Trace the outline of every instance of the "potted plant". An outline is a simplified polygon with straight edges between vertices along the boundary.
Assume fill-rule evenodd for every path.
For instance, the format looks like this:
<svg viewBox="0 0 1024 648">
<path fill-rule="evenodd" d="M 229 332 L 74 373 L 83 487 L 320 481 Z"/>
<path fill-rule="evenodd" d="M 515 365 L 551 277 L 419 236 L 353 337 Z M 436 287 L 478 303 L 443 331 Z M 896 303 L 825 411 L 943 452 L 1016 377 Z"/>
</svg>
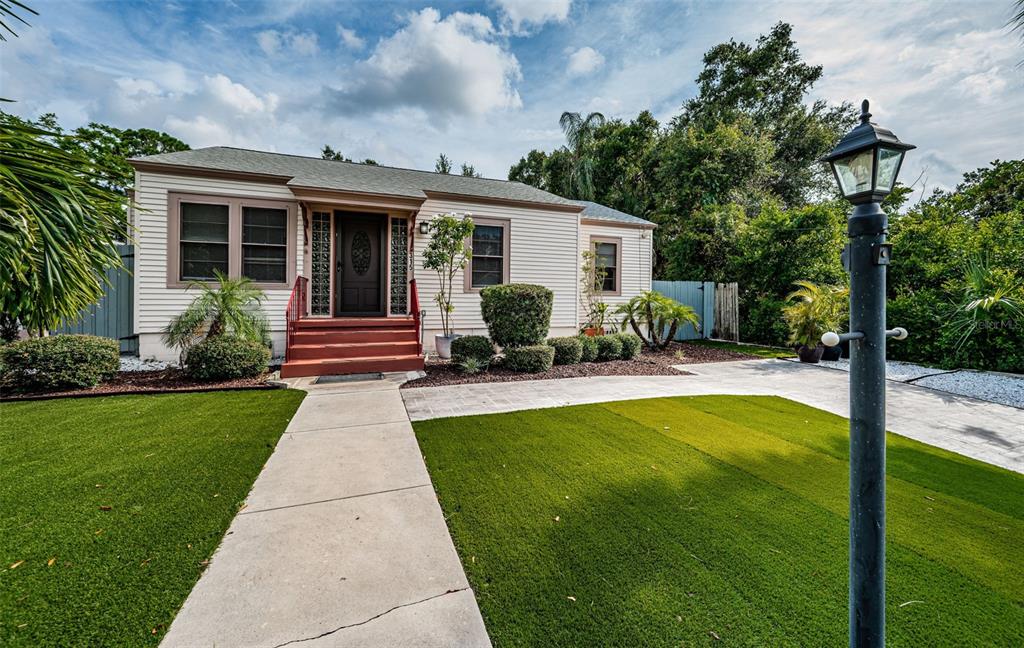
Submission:
<svg viewBox="0 0 1024 648">
<path fill-rule="evenodd" d="M 606 318 L 608 314 L 608 306 L 603 300 L 602 288 L 607 273 L 602 263 L 593 250 L 589 250 L 582 253 L 584 259 L 581 269 L 581 286 L 580 297 L 588 317 L 582 328 L 584 334 L 591 337 L 603 334 Z"/>
<path fill-rule="evenodd" d="M 838 328 L 844 318 L 847 289 L 829 286 L 820 286 L 808 281 L 796 281 L 797 289 L 787 296 L 789 303 L 783 310 L 783 314 L 790 331 L 790 344 L 795 346 L 801 362 L 816 363 L 820 361 L 825 349 L 820 340 L 822 333 Z"/>
<path fill-rule="evenodd" d="M 472 255 L 471 249 L 465 244 L 472 234 L 474 226 L 471 217 L 460 218 L 453 213 L 438 215 L 430 222 L 429 229 L 431 238 L 424 252 L 423 268 L 434 270 L 438 275 L 439 289 L 433 298 L 439 309 L 443 335 L 435 335 L 435 349 L 439 357 L 446 359 L 451 358 L 451 342 L 458 336 L 453 332 L 451 318 L 454 308 L 452 301 L 454 277 L 465 268 Z"/>
</svg>

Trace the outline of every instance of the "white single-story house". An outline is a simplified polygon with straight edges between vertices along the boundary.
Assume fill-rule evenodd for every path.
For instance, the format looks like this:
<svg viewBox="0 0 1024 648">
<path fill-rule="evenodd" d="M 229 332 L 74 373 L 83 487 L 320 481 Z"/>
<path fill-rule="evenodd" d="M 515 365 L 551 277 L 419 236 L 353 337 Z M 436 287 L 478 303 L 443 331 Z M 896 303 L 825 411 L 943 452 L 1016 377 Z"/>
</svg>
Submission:
<svg viewBox="0 0 1024 648">
<path fill-rule="evenodd" d="M 653 223 L 594 203 L 572 201 L 522 183 L 361 164 L 226 147 L 213 147 L 131 159 L 136 172 L 132 220 L 136 244 L 134 325 L 142 358 L 175 359 L 178 353 L 163 344 L 160 331 L 192 301 L 188 283 L 212 279 L 214 270 L 253 279 L 267 295 L 263 305 L 271 327 L 275 355 L 285 355 L 282 376 L 315 375 L 423 368 L 423 346 L 430 350 L 441 324 L 433 298 L 439 287 L 436 273 L 423 268 L 422 254 L 430 236 L 426 223 L 445 212 L 471 217 L 476 225 L 471 244 L 474 254 L 455 290 L 453 322 L 457 334 L 487 334 L 480 312 L 480 288 L 502 282 L 542 284 L 554 292 L 550 335 L 575 335 L 585 317 L 580 283 L 583 251 L 594 248 L 607 268 L 604 300 L 614 306 L 651 287 Z"/>
</svg>

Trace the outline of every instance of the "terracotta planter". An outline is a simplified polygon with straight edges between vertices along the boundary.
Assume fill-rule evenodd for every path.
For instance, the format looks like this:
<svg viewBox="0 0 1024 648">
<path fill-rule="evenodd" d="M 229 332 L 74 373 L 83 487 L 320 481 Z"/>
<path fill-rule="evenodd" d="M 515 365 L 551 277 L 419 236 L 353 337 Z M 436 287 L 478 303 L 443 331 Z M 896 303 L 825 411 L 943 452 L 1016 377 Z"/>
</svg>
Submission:
<svg viewBox="0 0 1024 648">
<path fill-rule="evenodd" d="M 587 327 L 589 328 L 584 329 L 584 334 L 589 337 L 593 337 L 603 335 L 603 328 L 591 327 Z"/>
<path fill-rule="evenodd" d="M 438 356 L 443 359 L 451 359 L 451 344 L 453 340 L 462 336 L 459 334 L 452 334 L 448 336 L 435 335 L 435 350 Z"/>
<path fill-rule="evenodd" d="M 819 363 L 824 352 L 824 345 L 819 344 L 814 347 L 808 347 L 802 344 L 796 351 L 801 362 L 808 363 Z"/>
</svg>

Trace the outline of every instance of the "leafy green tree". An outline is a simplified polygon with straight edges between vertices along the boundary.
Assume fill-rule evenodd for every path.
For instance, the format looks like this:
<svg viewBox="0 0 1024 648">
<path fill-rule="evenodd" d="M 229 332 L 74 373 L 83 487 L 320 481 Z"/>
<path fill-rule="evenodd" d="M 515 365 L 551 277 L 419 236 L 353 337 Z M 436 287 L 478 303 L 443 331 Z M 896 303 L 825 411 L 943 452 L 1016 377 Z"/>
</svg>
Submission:
<svg viewBox="0 0 1024 648">
<path fill-rule="evenodd" d="M 0 111 L 0 287 L 0 311 L 32 331 L 41 333 L 56 326 L 61 319 L 75 317 L 81 309 L 97 301 L 103 293 L 102 277 L 107 269 L 122 264 L 115 242 L 123 236 L 127 201 L 124 195 L 109 186 L 106 180 L 113 171 L 105 169 L 87 157 L 79 147 L 65 144 L 62 136 Z"/>
<path fill-rule="evenodd" d="M 452 169 L 452 161 L 443 153 L 441 153 L 435 163 L 435 173 L 450 174 Z"/>
<path fill-rule="evenodd" d="M 482 174 L 478 173 L 473 165 L 464 162 L 461 166 L 461 175 L 468 177 L 482 177 Z"/>
<path fill-rule="evenodd" d="M 454 277 L 465 268 L 472 256 L 472 251 L 466 244 L 466 240 L 473 235 L 474 224 L 471 218 L 461 218 L 453 214 L 443 214 L 432 219 L 429 224 L 430 239 L 423 253 L 423 268 L 434 270 L 438 274 L 439 289 L 434 298 L 440 310 L 443 335 L 448 338 L 452 332 L 451 315 L 454 311 L 453 296 L 453 285 Z"/>
<path fill-rule="evenodd" d="M 260 307 L 265 295 L 249 278 L 232 279 L 215 270 L 216 282 L 190 282 L 188 289 L 197 289 L 199 293 L 185 310 L 170 321 L 163 331 L 163 339 L 169 346 L 180 348 L 182 361 L 190 347 L 203 340 L 228 335 L 269 345 L 269 328 L 265 317 Z"/>
<path fill-rule="evenodd" d="M 733 281 L 732 270 L 732 261 L 737 252 L 738 237 L 747 220 L 746 210 L 740 204 L 730 203 L 725 205 L 715 204 L 700 208 L 681 224 L 677 235 L 666 243 L 664 276 L 685 280 L 725 282 Z"/>
<path fill-rule="evenodd" d="M 545 163 L 549 155 L 541 150 L 533 149 L 509 169 L 508 180 L 521 182 L 545 190 L 551 190 L 545 168 Z"/>
<path fill-rule="evenodd" d="M 329 145 L 325 144 L 321 150 L 321 158 L 325 160 L 348 162 L 353 162 L 350 158 L 344 156 L 341 152 L 334 149 Z"/>
<path fill-rule="evenodd" d="M 771 141 L 774 147 L 771 163 L 774 173 L 770 185 L 773 192 L 787 205 L 798 205 L 815 195 L 830 195 L 836 193 L 831 179 L 816 160 L 830 149 L 842 134 L 856 122 L 856 112 L 849 103 L 830 108 L 823 100 L 804 105 L 804 98 L 822 75 L 822 66 L 805 63 L 792 38 L 792 26 L 781 21 L 766 35 L 760 36 L 754 46 L 733 40 L 713 47 L 704 56 L 704 68 L 697 79 L 698 95 L 686 103 L 682 114 L 674 120 L 673 127 L 701 126 L 708 129 L 722 123 L 732 123 L 742 117 L 748 117 L 757 130 Z"/>
<path fill-rule="evenodd" d="M 604 115 L 598 112 L 591 112 L 584 118 L 579 112 L 562 112 L 559 123 L 566 137 L 568 150 L 571 156 L 571 163 L 568 187 L 570 191 L 568 197 L 583 200 L 594 200 L 593 173 L 594 169 L 593 148 L 595 131 L 606 122 Z"/>
<path fill-rule="evenodd" d="M 65 144 L 79 147 L 92 163 L 94 171 L 108 187 L 124 194 L 134 185 L 134 169 L 127 160 L 135 157 L 187 150 L 190 148 L 186 143 L 164 132 L 148 129 L 122 129 L 100 123 L 92 122 L 87 125 L 76 129 L 72 138 L 66 138 L 62 140 Z"/>
<path fill-rule="evenodd" d="M 661 134 L 659 124 L 649 111 L 642 111 L 635 119 L 627 123 L 620 120 L 610 120 L 596 130 L 594 138 L 594 178 L 595 200 L 600 203 L 631 214 L 647 218 L 651 217 L 656 205 L 656 184 L 657 152 Z"/>
</svg>

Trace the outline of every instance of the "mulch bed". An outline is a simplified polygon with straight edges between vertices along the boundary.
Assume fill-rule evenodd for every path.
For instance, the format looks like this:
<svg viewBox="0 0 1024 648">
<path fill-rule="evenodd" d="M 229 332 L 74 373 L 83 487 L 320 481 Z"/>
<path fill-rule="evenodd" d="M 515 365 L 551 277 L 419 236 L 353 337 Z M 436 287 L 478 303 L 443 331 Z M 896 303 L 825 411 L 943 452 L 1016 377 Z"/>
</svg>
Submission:
<svg viewBox="0 0 1024 648">
<path fill-rule="evenodd" d="M 276 387 L 266 384 L 267 375 L 257 377 L 215 382 L 200 382 L 186 376 L 182 370 L 175 368 L 169 368 L 165 370 L 120 372 L 112 378 L 92 388 L 42 392 L 15 392 L 4 388 L 0 394 L 0 401 L 37 400 L 67 397 L 82 397 L 131 394 L 184 392 L 249 389 L 272 389 Z"/>
<path fill-rule="evenodd" d="M 674 369 L 673 365 L 744 360 L 758 358 L 747 354 L 698 345 L 672 342 L 665 350 L 652 351 L 645 348 L 639 358 L 633 360 L 583 363 L 555 366 L 549 371 L 538 373 L 521 373 L 495 366 L 486 371 L 473 375 L 464 374 L 448 361 L 435 359 L 428 361 L 425 368 L 426 377 L 402 384 L 402 388 L 414 388 L 461 384 L 505 382 L 599 376 L 631 376 L 690 375 L 686 372 Z"/>
</svg>

